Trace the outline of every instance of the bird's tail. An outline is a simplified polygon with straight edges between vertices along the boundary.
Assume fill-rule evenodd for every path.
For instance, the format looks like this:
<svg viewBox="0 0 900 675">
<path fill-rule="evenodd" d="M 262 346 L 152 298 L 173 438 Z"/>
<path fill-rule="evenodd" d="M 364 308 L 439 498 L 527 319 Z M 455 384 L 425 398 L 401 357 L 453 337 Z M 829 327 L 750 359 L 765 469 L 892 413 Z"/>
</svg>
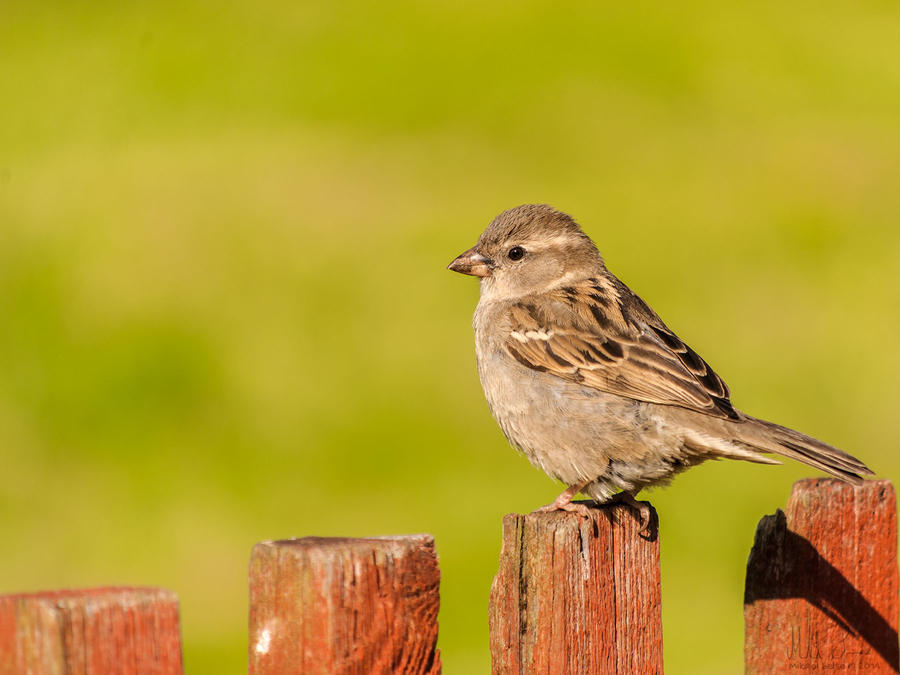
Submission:
<svg viewBox="0 0 900 675">
<path fill-rule="evenodd" d="M 873 475 L 872 471 L 859 460 L 841 450 L 816 439 L 791 429 L 763 420 L 746 416 L 745 420 L 735 425 L 736 439 L 739 443 L 764 452 L 773 453 L 796 460 L 824 471 L 834 476 L 852 483 L 861 483 L 863 475 Z"/>
</svg>

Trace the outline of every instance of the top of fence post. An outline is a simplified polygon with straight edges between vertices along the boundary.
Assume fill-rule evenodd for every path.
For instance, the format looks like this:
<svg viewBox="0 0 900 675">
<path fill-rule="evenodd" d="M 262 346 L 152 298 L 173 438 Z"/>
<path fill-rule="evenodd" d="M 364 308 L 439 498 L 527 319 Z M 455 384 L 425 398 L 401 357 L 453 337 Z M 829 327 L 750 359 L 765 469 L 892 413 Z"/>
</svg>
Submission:
<svg viewBox="0 0 900 675">
<path fill-rule="evenodd" d="M 499 568 L 490 591 L 490 639 L 493 673 L 551 672 L 556 673 L 661 673 L 663 669 L 659 552 L 656 511 L 652 511 L 651 536 L 643 535 L 633 513 L 627 506 L 589 508 L 589 519 L 578 513 L 556 512 L 506 515 L 503 520 L 503 540 Z"/>
<path fill-rule="evenodd" d="M 440 573 L 431 535 L 355 538 L 312 537 L 259 543 L 253 549 L 250 566 L 250 638 L 249 671 L 251 675 L 290 673 L 336 673 L 361 675 L 400 672 L 416 675 L 436 675 L 442 672 L 437 643 Z"/>
<path fill-rule="evenodd" d="M 745 664 L 747 673 L 834 670 L 874 673 L 900 672 L 900 651 L 898 645 L 897 511 L 894 489 L 889 480 L 872 480 L 855 486 L 835 479 L 809 479 L 796 482 L 786 508 L 761 519 L 748 561 L 745 594 Z"/>
<path fill-rule="evenodd" d="M 178 600 L 171 590 L 148 587 L 105 587 L 97 588 L 0 595 L 0 675 L 28 673 L 153 673 L 157 675 L 179 675 L 183 672 Z"/>
</svg>

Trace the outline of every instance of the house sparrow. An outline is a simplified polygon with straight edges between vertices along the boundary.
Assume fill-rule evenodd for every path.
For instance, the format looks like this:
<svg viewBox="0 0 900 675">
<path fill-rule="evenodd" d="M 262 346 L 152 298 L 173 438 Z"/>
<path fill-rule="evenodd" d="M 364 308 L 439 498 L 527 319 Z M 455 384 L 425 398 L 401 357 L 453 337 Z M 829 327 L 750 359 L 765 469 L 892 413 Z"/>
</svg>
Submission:
<svg viewBox="0 0 900 675">
<path fill-rule="evenodd" d="M 730 458 L 768 464 L 781 463 L 761 453 L 771 453 L 794 459 L 856 484 L 872 472 L 860 461 L 838 449 L 799 432 L 748 415 L 734 408 L 727 385 L 698 354 L 679 339 L 647 304 L 608 270 L 594 243 L 570 216 L 545 205 L 522 205 L 499 214 L 481 235 L 476 245 L 453 260 L 447 269 L 480 278 L 480 298 L 473 318 L 478 372 L 490 410 L 509 442 L 545 473 L 569 487 L 542 510 L 582 511 L 586 506 L 571 501 L 580 492 L 600 504 L 620 500 L 639 510 L 645 530 L 649 522 L 649 507 L 633 498 L 642 488 L 667 484 L 675 474 L 709 459 Z"/>
</svg>

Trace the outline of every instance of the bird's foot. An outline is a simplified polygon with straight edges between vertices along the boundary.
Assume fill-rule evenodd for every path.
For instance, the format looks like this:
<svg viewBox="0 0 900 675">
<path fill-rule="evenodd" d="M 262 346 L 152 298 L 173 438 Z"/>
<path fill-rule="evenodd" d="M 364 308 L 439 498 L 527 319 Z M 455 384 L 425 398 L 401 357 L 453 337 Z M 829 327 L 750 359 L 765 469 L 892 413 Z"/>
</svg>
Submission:
<svg viewBox="0 0 900 675">
<path fill-rule="evenodd" d="M 579 484 L 570 486 L 551 503 L 537 509 L 535 512 L 550 512 L 560 510 L 572 513 L 576 513 L 585 518 L 590 518 L 590 511 L 588 506 L 584 503 L 572 502 L 572 500 L 586 485 Z"/>
<path fill-rule="evenodd" d="M 564 511 L 572 513 L 576 513 L 587 519 L 590 518 L 590 507 L 583 503 L 577 502 L 569 502 L 558 504 L 554 500 L 554 502 L 541 507 L 536 510 L 536 512 L 541 512 Z"/>
<path fill-rule="evenodd" d="M 617 493 L 605 503 L 609 505 L 618 504 L 624 504 L 638 512 L 641 527 L 638 534 L 650 534 L 650 527 L 652 515 L 652 511 L 649 503 L 645 502 L 637 501 L 630 492 L 624 491 Z"/>
</svg>

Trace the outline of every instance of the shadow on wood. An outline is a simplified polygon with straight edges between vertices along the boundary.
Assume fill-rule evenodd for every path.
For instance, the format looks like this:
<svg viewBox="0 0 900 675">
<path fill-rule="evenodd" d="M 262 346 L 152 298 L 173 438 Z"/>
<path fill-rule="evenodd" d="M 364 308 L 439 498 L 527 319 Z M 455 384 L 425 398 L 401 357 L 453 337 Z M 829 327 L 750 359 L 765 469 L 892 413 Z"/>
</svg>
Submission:
<svg viewBox="0 0 900 675">
<path fill-rule="evenodd" d="M 590 519 L 575 513 L 557 512 L 506 515 L 503 520 L 503 540 L 499 568 L 490 592 L 490 637 L 493 673 L 661 673 L 663 668 L 658 529 L 656 513 L 652 511 L 652 536 L 642 538 L 634 511 L 625 505 L 590 509 Z"/>
<path fill-rule="evenodd" d="M 890 481 L 870 481 L 857 487 L 832 479 L 815 479 L 796 483 L 785 513 L 780 510 L 760 521 L 748 562 L 745 595 L 745 660 L 747 673 L 770 673 L 801 669 L 805 671 L 831 670 L 900 673 L 900 648 L 898 644 L 898 575 L 896 553 L 896 502 Z"/>
</svg>

